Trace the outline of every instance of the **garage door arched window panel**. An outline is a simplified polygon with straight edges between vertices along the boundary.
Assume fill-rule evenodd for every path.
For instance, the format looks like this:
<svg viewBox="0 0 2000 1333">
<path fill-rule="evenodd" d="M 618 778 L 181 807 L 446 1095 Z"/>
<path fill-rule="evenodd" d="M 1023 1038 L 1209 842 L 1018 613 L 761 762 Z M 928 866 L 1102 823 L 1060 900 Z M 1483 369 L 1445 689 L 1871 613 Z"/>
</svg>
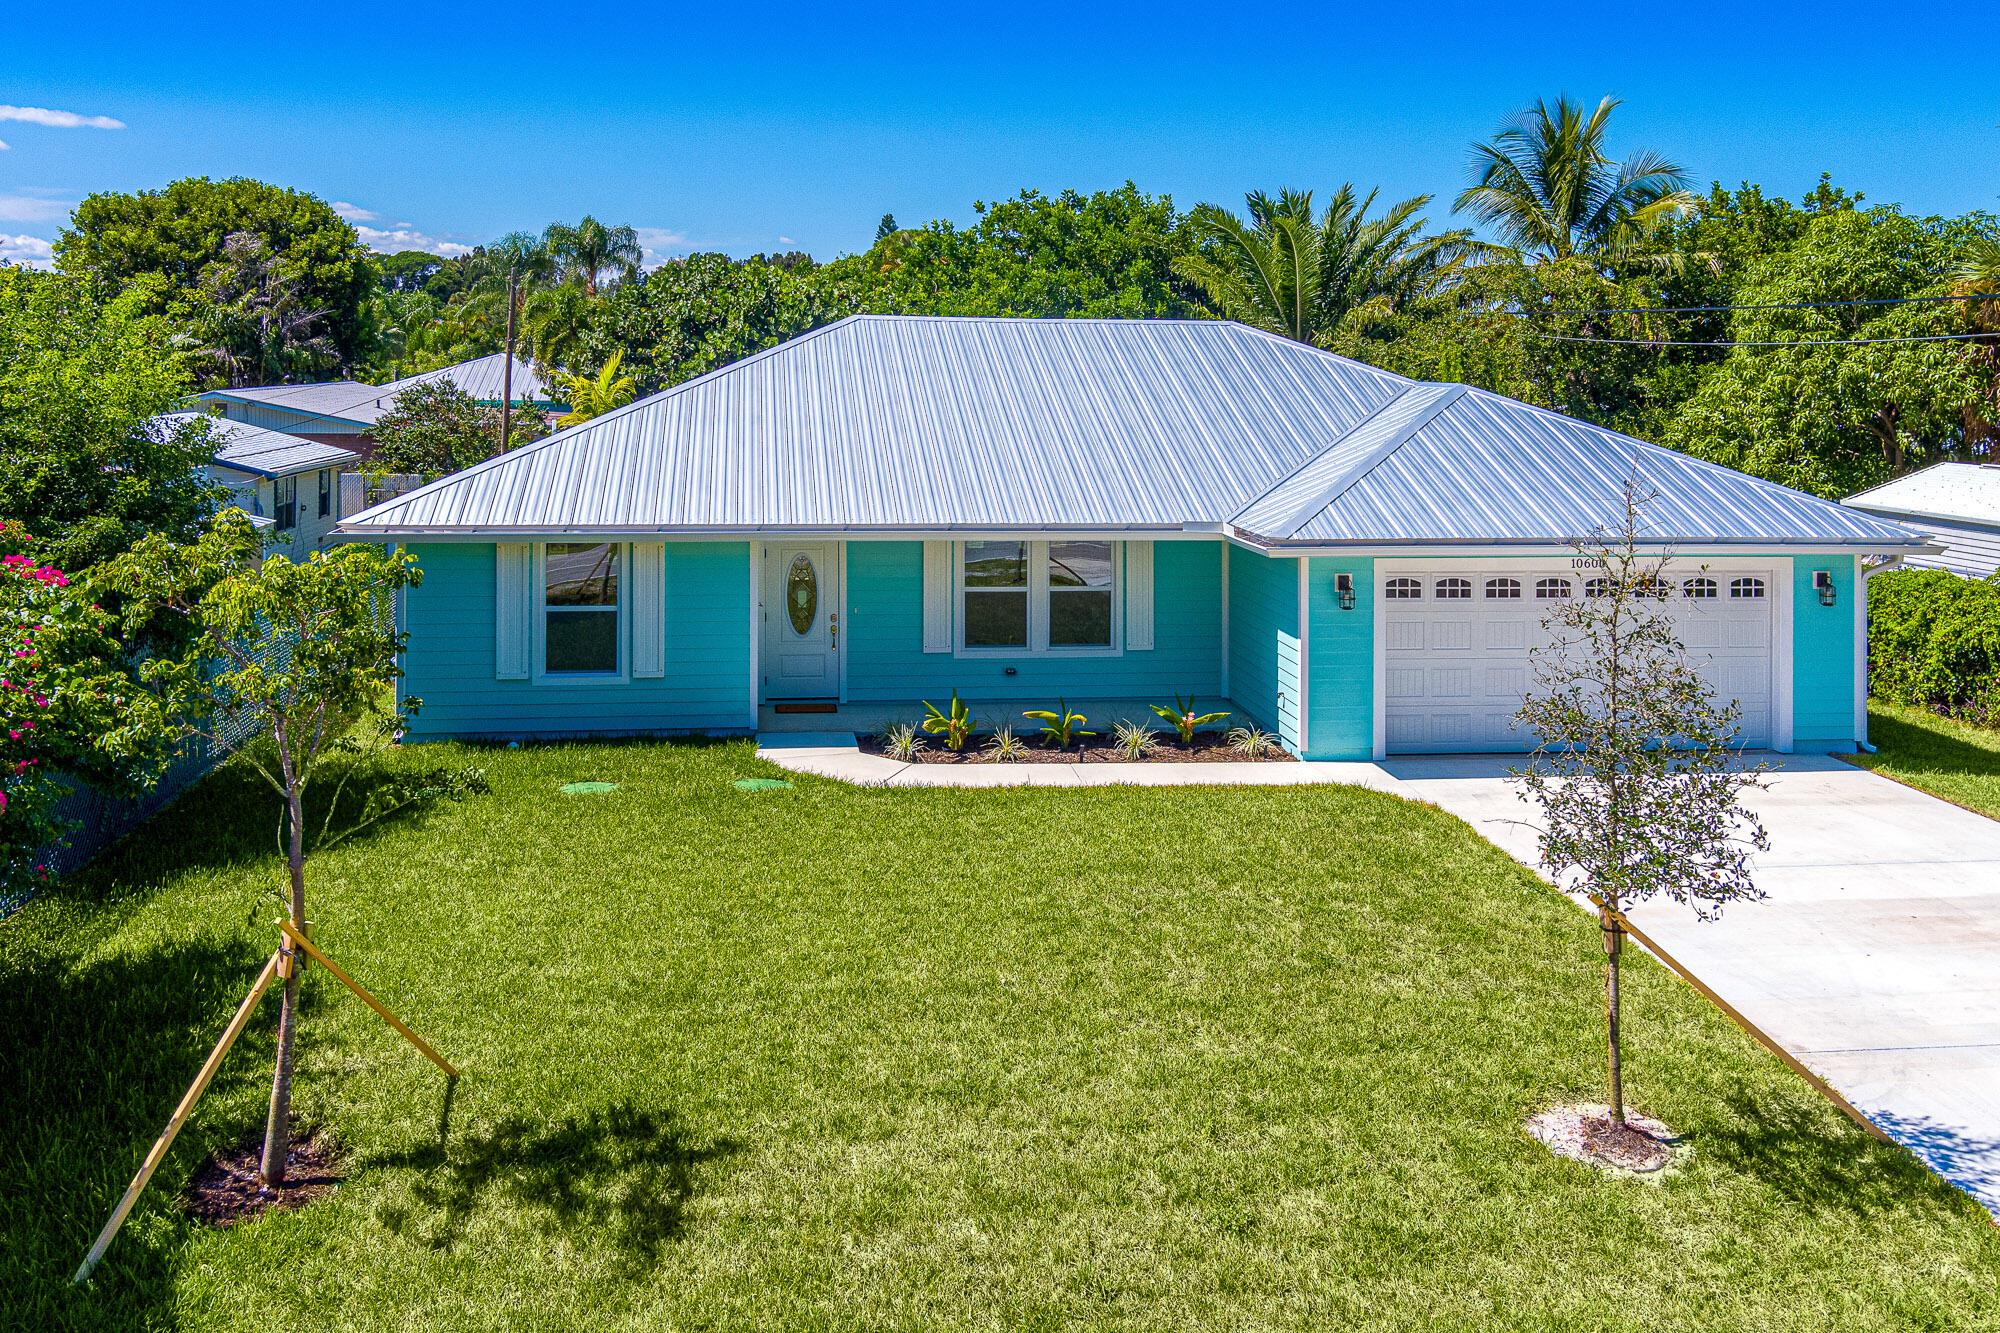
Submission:
<svg viewBox="0 0 2000 1333">
<path fill-rule="evenodd" d="M 1518 579 L 1503 577 L 1486 580 L 1485 586 L 1485 597 L 1489 599 L 1504 599 L 1519 600 L 1522 595 L 1521 585 Z"/>
<path fill-rule="evenodd" d="M 1672 589 L 1670 584 L 1655 575 L 1644 575 L 1634 581 L 1633 592 L 1635 596 L 1647 596 L 1659 600 L 1665 600 L 1670 597 Z"/>
<path fill-rule="evenodd" d="M 1545 577 L 1537 580 L 1535 591 L 1536 598 L 1541 600 L 1566 599 L 1573 597 L 1573 585 L 1569 579 L 1557 577 Z"/>
<path fill-rule="evenodd" d="M 1731 599 L 1760 598 L 1765 597 L 1765 584 L 1761 578 L 1751 577 L 1740 577 L 1732 580 L 1730 586 L 1730 595 Z"/>
<path fill-rule="evenodd" d="M 1418 600 L 1422 598 L 1423 592 L 1421 580 L 1410 577 L 1395 577 L 1386 581 L 1384 592 L 1385 600 Z"/>
<path fill-rule="evenodd" d="M 1435 597 L 1440 600 L 1469 600 L 1472 595 L 1472 583 L 1467 579 L 1456 577 L 1446 577 L 1438 580 L 1435 586 Z"/>
<path fill-rule="evenodd" d="M 1586 580 L 1584 592 L 1587 597 L 1608 597 L 1613 595 L 1614 589 L 1613 582 L 1610 578 L 1600 576 Z"/>
<path fill-rule="evenodd" d="M 1702 600 L 1718 598 L 1719 588 L 1715 579 L 1704 576 L 1697 576 L 1683 581 L 1682 586 L 1683 595 L 1689 599 Z"/>
</svg>

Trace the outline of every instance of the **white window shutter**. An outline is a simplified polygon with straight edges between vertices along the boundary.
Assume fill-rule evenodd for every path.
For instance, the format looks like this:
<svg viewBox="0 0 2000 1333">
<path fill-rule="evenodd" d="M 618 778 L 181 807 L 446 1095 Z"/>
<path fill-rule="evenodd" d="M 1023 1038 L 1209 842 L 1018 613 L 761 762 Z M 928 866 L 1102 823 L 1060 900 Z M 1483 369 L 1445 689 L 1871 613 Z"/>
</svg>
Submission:
<svg viewBox="0 0 2000 1333">
<path fill-rule="evenodd" d="M 953 585 L 952 556 L 953 543 L 946 541 L 925 541 L 923 545 L 923 625 L 922 650 L 926 653 L 944 653 L 952 650 L 951 608 Z"/>
<path fill-rule="evenodd" d="M 356 515 L 365 508 L 365 477 L 356 473 L 341 473 L 338 478 L 337 517 L 344 518 Z"/>
<path fill-rule="evenodd" d="M 1155 648 L 1154 613 L 1154 543 L 1150 541 L 1126 542 L 1125 553 L 1126 604 L 1125 648 L 1135 651 L 1149 651 Z"/>
<path fill-rule="evenodd" d="M 496 543 L 495 651 L 497 679 L 528 679 L 531 673 L 531 632 L 530 601 L 532 563 L 530 543 Z"/>
<path fill-rule="evenodd" d="M 633 574 L 631 595 L 632 649 L 632 675 L 636 678 L 661 678 L 666 671 L 665 600 L 665 543 L 635 543 L 631 549 Z"/>
</svg>

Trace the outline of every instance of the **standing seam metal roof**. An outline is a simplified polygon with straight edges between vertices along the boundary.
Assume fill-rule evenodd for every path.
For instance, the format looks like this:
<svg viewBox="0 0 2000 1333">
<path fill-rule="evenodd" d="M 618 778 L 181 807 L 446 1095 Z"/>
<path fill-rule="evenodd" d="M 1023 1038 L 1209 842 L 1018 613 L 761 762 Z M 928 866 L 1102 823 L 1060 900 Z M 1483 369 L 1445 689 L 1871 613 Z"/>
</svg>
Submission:
<svg viewBox="0 0 2000 1333">
<path fill-rule="evenodd" d="M 1847 507 L 1878 513 L 2000 527 L 2000 467 L 1992 464 L 1943 462 L 1848 497 L 1841 503 Z"/>
<path fill-rule="evenodd" d="M 288 410 L 367 425 L 372 424 L 390 408 L 390 400 L 399 393 L 417 385 L 441 379 L 451 380 L 476 401 L 498 403 L 503 393 L 505 353 L 497 353 L 376 385 L 353 381 L 261 386 L 211 391 L 197 396 L 202 399 L 236 399 L 279 410 Z M 531 362 L 515 358 L 511 393 L 516 404 L 560 401 Z"/>
<path fill-rule="evenodd" d="M 212 458 L 215 465 L 267 477 L 285 476 L 297 472 L 344 465 L 358 460 L 361 456 L 354 451 L 289 434 L 199 413 L 183 412 L 158 415 L 153 420 L 171 428 L 190 421 L 209 422 L 223 442 Z"/>
<path fill-rule="evenodd" d="M 343 533 L 606 531 L 896 530 L 1234 527 L 1278 543 L 1566 541 L 1616 519 L 1623 480 L 1636 457 L 1663 497 L 1648 513 L 1673 540 L 1911 545 L 1921 539 L 1891 523 L 1507 398 L 1457 385 L 1426 385 L 1242 325 L 1218 321 L 992 319 L 856 315 L 380 505 L 339 525 Z"/>
</svg>

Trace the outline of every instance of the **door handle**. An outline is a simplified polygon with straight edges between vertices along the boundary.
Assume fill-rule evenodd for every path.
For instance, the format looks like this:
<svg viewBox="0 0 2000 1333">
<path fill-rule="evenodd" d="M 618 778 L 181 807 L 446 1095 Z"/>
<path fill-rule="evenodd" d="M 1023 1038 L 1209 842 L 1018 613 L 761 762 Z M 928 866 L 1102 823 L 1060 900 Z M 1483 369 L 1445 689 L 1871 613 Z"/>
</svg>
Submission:
<svg viewBox="0 0 2000 1333">
<path fill-rule="evenodd" d="M 830 646 L 837 647 L 838 633 L 838 612 L 831 612 L 829 616 Z"/>
</svg>

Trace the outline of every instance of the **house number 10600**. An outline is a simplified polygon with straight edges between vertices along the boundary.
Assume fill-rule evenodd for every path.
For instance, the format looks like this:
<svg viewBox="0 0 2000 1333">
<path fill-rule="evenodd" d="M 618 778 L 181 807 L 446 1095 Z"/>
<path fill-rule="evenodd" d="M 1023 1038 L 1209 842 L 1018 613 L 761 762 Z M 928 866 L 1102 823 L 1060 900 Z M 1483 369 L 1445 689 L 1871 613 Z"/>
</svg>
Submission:
<svg viewBox="0 0 2000 1333">
<path fill-rule="evenodd" d="M 1601 568 L 1605 567 L 1605 560 L 1601 557 L 1573 557 L 1570 562 L 1572 569 L 1580 569 Z"/>
</svg>

